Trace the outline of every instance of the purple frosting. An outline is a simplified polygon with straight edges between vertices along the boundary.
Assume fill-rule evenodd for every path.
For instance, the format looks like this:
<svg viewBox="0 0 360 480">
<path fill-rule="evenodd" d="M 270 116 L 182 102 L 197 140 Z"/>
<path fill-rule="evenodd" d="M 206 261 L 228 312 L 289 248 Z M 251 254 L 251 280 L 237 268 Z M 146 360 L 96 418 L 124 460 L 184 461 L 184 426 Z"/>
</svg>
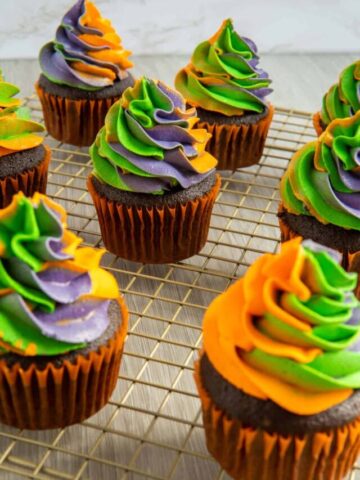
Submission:
<svg viewBox="0 0 360 480">
<path fill-rule="evenodd" d="M 11 311 L 13 315 L 19 322 L 28 323 L 36 326 L 44 336 L 60 341 L 74 344 L 94 341 L 101 336 L 106 329 L 109 323 L 108 314 L 109 301 L 91 300 L 84 300 L 68 305 L 61 305 L 51 313 L 46 313 L 39 310 L 31 311 L 19 294 L 10 294 L 0 298 L 0 306 L 5 311 Z"/>
<path fill-rule="evenodd" d="M 110 47 L 106 44 L 98 46 L 91 45 L 78 37 L 82 34 L 92 34 L 102 38 L 103 35 L 101 31 L 81 25 L 81 18 L 84 14 L 86 10 L 86 4 L 85 0 L 78 0 L 76 4 L 65 14 L 60 25 L 57 30 L 55 40 L 44 45 L 40 52 L 39 60 L 43 74 L 52 82 L 76 88 L 87 90 L 97 90 L 112 85 L 115 81 L 107 77 L 82 72 L 72 67 L 72 62 L 78 62 L 93 66 L 110 69 L 115 73 L 117 80 L 122 80 L 128 76 L 128 72 L 121 68 L 117 64 L 93 58 L 88 54 L 91 52 L 109 49 Z"/>
<path fill-rule="evenodd" d="M 59 213 L 48 204 L 41 200 L 38 204 L 25 197 L 21 197 L 19 204 L 12 217 L 2 220 L 0 227 L 6 247 L 4 256 L 0 260 L 0 286 L 2 290 L 9 288 L 12 292 L 0 296 L 0 321 L 4 332 L 9 322 L 16 324 L 13 331 L 22 330 L 22 325 L 27 325 L 31 328 L 40 331 L 36 334 L 70 344 L 69 348 L 95 340 L 105 331 L 109 324 L 108 309 L 110 300 L 93 296 L 94 288 L 91 275 L 84 264 L 83 268 L 76 262 L 72 262 L 73 256 L 65 253 L 64 232 L 64 219 L 60 219 Z M 77 238 L 70 238 L 74 248 L 77 244 Z M 24 231 L 18 232 L 21 223 Z M 25 328 L 24 332 L 25 338 L 27 333 Z M 8 329 L 11 336 L 12 329 Z"/>
<path fill-rule="evenodd" d="M 108 119 L 97 137 L 95 144 L 90 148 L 94 162 L 94 173 L 100 180 L 117 188 L 142 193 L 162 193 L 179 186 L 185 189 L 197 184 L 203 180 L 213 172 L 216 164 L 215 158 L 209 169 L 200 172 L 197 165 L 194 165 L 193 160 L 198 157 L 196 130 L 190 129 L 190 122 L 196 115 L 195 109 L 187 110 L 182 96 L 162 83 L 143 78 L 134 91 L 141 91 L 144 98 L 132 98 L 132 94 L 125 94 L 124 98 L 131 98 L 123 103 L 116 104 L 111 108 Z M 125 145 L 121 142 L 118 132 L 122 130 L 127 131 L 129 137 Z M 156 154 L 146 154 L 148 147 L 155 147 L 157 151 L 162 151 L 162 155 Z M 129 168 L 130 163 L 133 168 Z"/>
</svg>

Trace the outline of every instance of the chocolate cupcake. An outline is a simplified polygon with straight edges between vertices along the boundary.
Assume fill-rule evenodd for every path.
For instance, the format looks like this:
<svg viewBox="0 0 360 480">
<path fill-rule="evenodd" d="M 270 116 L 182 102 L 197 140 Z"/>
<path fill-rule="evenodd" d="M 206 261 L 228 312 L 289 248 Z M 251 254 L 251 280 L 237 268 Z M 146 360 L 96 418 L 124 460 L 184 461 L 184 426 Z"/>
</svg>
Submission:
<svg viewBox="0 0 360 480">
<path fill-rule="evenodd" d="M 257 67 L 259 61 L 256 44 L 249 39 L 239 36 L 234 30 L 232 21 L 229 19 L 224 21 L 219 30 L 213 37 L 197 46 L 188 65 L 178 72 L 175 81 L 175 86 L 185 98 L 188 104 L 197 108 L 197 114 L 199 118 L 198 127 L 207 129 L 213 136 L 207 145 L 207 150 L 218 159 L 218 169 L 231 170 L 252 165 L 260 161 L 274 109 L 270 104 L 266 102 L 265 97 L 272 91 L 269 87 L 270 81 L 266 72 Z"/>
<path fill-rule="evenodd" d="M 49 148 L 43 145 L 43 137 L 37 134 L 44 132 L 44 127 L 40 124 L 31 120 L 29 109 L 22 107 L 20 98 L 15 97 L 19 92 L 18 87 L 4 81 L 0 69 L 0 208 L 6 207 L 11 201 L 14 194 L 21 191 L 27 196 L 31 196 L 37 191 L 42 193 L 46 192 L 48 166 L 50 161 L 51 153 Z"/>
<path fill-rule="evenodd" d="M 206 242 L 212 209 L 220 184 L 220 178 L 215 174 L 216 159 L 204 150 L 209 134 L 204 130 L 192 128 L 196 120 L 195 109 L 186 110 L 183 97 L 161 82 L 143 78 L 136 81 L 135 86 L 126 90 L 121 100 L 112 106 L 105 119 L 105 125 L 100 131 L 90 151 L 94 169 L 88 180 L 88 188 L 92 196 L 97 212 L 104 244 L 109 251 L 123 258 L 144 263 L 161 263 L 174 262 L 194 255 L 200 251 Z"/>
<path fill-rule="evenodd" d="M 46 129 L 56 140 L 79 146 L 88 146 L 93 142 L 98 131 L 103 125 L 106 113 L 112 104 L 120 98 L 125 89 L 133 84 L 133 78 L 127 70 L 132 64 L 128 58 L 131 52 L 124 50 L 119 37 L 109 21 L 103 18 L 91 0 L 80 0 L 66 13 L 56 32 L 56 39 L 42 47 L 39 58 L 42 73 L 36 85 L 36 89 L 42 105 Z"/>
<path fill-rule="evenodd" d="M 333 120 L 317 141 L 308 143 L 294 155 L 281 181 L 281 201 L 278 214 L 280 225 L 282 242 L 298 235 L 312 240 L 339 251 L 343 257 L 342 263 L 344 268 L 349 268 L 353 254 L 360 251 L 360 179 L 358 171 L 360 166 L 360 110 L 356 115 L 350 118 Z"/>
<path fill-rule="evenodd" d="M 123 300 L 119 294 L 116 281 L 112 275 L 98 266 L 104 251 L 79 246 L 81 239 L 66 229 L 66 213 L 62 208 L 40 193 L 28 198 L 19 193 L 13 197 L 12 203 L 0 213 L 0 422 L 22 429 L 40 429 L 59 428 L 82 421 L 95 413 L 106 404 L 117 382 L 124 340 L 127 328 L 128 314 Z"/>
<path fill-rule="evenodd" d="M 323 98 L 321 111 L 314 114 L 313 119 L 313 124 L 318 135 L 320 135 L 334 119 L 350 117 L 356 113 L 360 108 L 360 59 L 343 70 L 340 75 L 338 83 L 333 85 L 325 95 Z"/>
<path fill-rule="evenodd" d="M 282 245 L 279 255 L 267 254 L 258 259 L 249 269 L 244 277 L 236 282 L 210 305 L 205 315 L 203 326 L 204 347 L 196 367 L 196 379 L 202 406 L 207 445 L 210 452 L 225 470 L 236 480 L 257 479 L 268 480 L 291 479 L 296 480 L 343 479 L 355 462 L 360 450 L 360 347 L 359 339 L 360 323 L 359 303 L 353 293 L 357 275 L 347 273 L 339 266 L 340 254 L 314 243 L 297 238 Z"/>
</svg>

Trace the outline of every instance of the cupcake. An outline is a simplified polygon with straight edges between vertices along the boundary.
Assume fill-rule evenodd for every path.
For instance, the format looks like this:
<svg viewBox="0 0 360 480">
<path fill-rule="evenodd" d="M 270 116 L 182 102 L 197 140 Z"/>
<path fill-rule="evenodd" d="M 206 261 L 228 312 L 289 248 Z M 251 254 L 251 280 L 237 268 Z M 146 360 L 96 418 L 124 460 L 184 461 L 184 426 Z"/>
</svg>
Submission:
<svg viewBox="0 0 360 480">
<path fill-rule="evenodd" d="M 339 254 L 315 243 L 297 238 L 283 244 L 279 255 L 265 254 L 252 265 L 244 277 L 236 282 L 224 293 L 214 300 L 206 312 L 203 325 L 203 350 L 194 370 L 201 402 L 208 450 L 226 471 L 237 480 L 257 479 L 266 480 L 341 480 L 355 463 L 360 447 L 360 345 L 359 341 L 360 319 L 359 303 L 352 292 L 356 284 L 356 274 L 346 273 L 339 265 Z"/>
<path fill-rule="evenodd" d="M 197 108 L 197 114 L 199 118 L 198 128 L 204 128 L 213 135 L 207 146 L 207 150 L 218 159 L 218 169 L 231 170 L 252 165 L 259 162 L 273 114 L 274 108 L 266 102 L 265 97 L 272 91 L 269 87 L 270 81 L 266 72 L 258 68 L 259 58 L 257 54 L 257 48 L 253 41 L 238 35 L 234 30 L 233 22 L 229 19 L 224 21 L 217 33 L 211 38 L 197 46 L 188 65 L 178 72 L 175 81 L 176 88 L 185 98 L 188 104 Z"/>
<path fill-rule="evenodd" d="M 318 135 L 320 135 L 331 122 L 333 120 L 339 118 L 345 118 L 354 115 L 360 108 L 360 59 L 343 70 L 340 75 L 338 83 L 332 86 L 323 98 L 321 111 L 314 114 L 313 119 L 313 124 Z"/>
<path fill-rule="evenodd" d="M 29 109 L 21 107 L 21 100 L 15 97 L 19 91 L 18 87 L 4 81 L 0 70 L 0 208 L 6 207 L 11 201 L 13 195 L 20 191 L 29 197 L 37 191 L 45 194 L 47 182 L 47 173 L 51 155 L 50 149 L 43 145 L 43 137 L 37 134 L 44 132 L 44 127 L 40 124 L 31 120 Z"/>
<path fill-rule="evenodd" d="M 117 382 L 128 316 L 124 302 L 118 291 L 117 283 L 111 274 L 99 267 L 102 251 L 87 247 L 80 248 L 81 239 L 66 229 L 66 214 L 62 207 L 38 192 L 30 199 L 20 193 L 13 197 L 12 203 L 0 213 L 0 422 L 21 429 L 41 429 L 58 428 L 82 421 L 95 413 L 106 404 Z"/>
<path fill-rule="evenodd" d="M 94 169 L 88 180 L 88 188 L 92 196 L 97 212 L 104 244 L 109 251 L 125 259 L 145 263 L 164 263 L 182 260 L 199 252 L 206 242 L 212 209 L 220 184 L 220 177 L 215 173 L 216 159 L 203 149 L 210 136 L 205 130 L 192 128 L 197 119 L 193 108 L 186 110 L 184 100 L 178 93 L 159 81 L 141 78 L 130 88 L 125 91 L 122 98 L 111 107 L 106 117 L 104 125 L 90 149 Z"/>
<path fill-rule="evenodd" d="M 313 240 L 326 246 L 338 250 L 343 256 L 343 267 L 348 268 L 350 262 L 351 254 L 360 251 L 360 178 L 359 174 L 360 162 L 360 111 L 351 118 L 333 120 L 317 141 L 308 143 L 294 155 L 281 181 L 281 201 L 278 214 L 281 231 L 281 240 L 285 241 L 298 235 Z"/>
<path fill-rule="evenodd" d="M 45 123 L 48 132 L 57 140 L 78 146 L 88 146 L 93 142 L 98 131 L 103 125 L 105 116 L 110 106 L 120 98 L 125 89 L 133 84 L 133 78 L 127 70 L 132 64 L 128 58 L 131 52 L 124 50 L 120 39 L 109 20 L 104 19 L 90 0 L 78 0 L 76 4 L 65 14 L 56 32 L 56 38 L 41 49 L 39 59 L 42 73 L 36 85 L 36 89 L 42 105 Z"/>
</svg>

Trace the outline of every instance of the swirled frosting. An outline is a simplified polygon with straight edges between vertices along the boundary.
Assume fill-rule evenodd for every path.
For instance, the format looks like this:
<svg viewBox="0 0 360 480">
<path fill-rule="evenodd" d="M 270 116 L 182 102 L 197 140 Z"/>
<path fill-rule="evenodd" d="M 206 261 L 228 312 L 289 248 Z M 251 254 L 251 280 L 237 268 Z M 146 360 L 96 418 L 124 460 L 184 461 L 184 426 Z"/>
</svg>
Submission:
<svg viewBox="0 0 360 480">
<path fill-rule="evenodd" d="M 301 237 L 282 244 L 280 254 L 265 254 L 250 267 L 245 276 L 234 284 L 211 304 L 205 316 L 203 328 L 204 334 L 204 349 L 214 367 L 226 380 L 249 395 L 265 400 L 269 399 L 290 412 L 301 415 L 317 414 L 347 399 L 360 385 L 360 312 L 359 303 L 352 292 L 357 283 L 357 274 L 345 272 L 339 265 L 340 256 L 335 252 L 309 241 L 301 242 Z"/>
<path fill-rule="evenodd" d="M 43 137 L 36 134 L 42 132 L 45 130 L 42 125 L 27 118 L 18 117 L 18 111 L 14 114 L 0 115 L 0 158 L 9 154 L 25 150 L 36 147 L 43 143 Z M 27 111 L 22 109 L 22 115 L 28 116 Z"/>
<path fill-rule="evenodd" d="M 46 44 L 40 51 L 40 64 L 43 74 L 51 81 L 55 83 L 85 90 L 97 90 L 112 85 L 117 81 L 125 78 L 129 75 L 126 70 L 132 66 L 132 62 L 128 58 L 131 53 L 123 48 L 120 38 L 112 26 L 109 20 L 102 18 L 94 4 L 89 0 L 78 0 L 74 6 L 66 13 L 56 32 L 55 41 Z"/>
<path fill-rule="evenodd" d="M 333 120 L 316 142 L 312 142 L 306 145 L 294 155 L 281 181 L 281 195 L 284 207 L 291 213 L 299 215 L 311 215 L 324 224 L 329 223 L 348 229 L 360 230 L 360 111 L 351 118 Z"/>
<path fill-rule="evenodd" d="M 20 91 L 18 87 L 4 81 L 1 70 L 0 71 L 0 158 L 15 152 L 25 150 L 36 147 L 43 143 L 43 137 L 36 134 L 45 130 L 42 125 L 30 119 L 30 113 L 29 108 L 21 107 L 22 102 L 19 98 L 14 98 Z"/>
<path fill-rule="evenodd" d="M 118 298 L 118 286 L 113 276 L 98 266 L 104 251 L 88 248 L 79 248 L 81 239 L 66 229 L 66 214 L 62 207 L 54 203 L 45 196 L 38 193 L 31 198 L 27 198 L 19 192 L 8 207 L 0 211 L 0 339 L 1 353 L 12 351 L 22 355 L 56 355 L 80 348 L 101 336 L 109 324 L 108 309 L 110 300 Z"/>
<path fill-rule="evenodd" d="M 193 125 L 197 120 L 194 109 L 186 110 L 184 101 L 180 94 L 158 81 L 142 78 L 136 81 L 134 86 L 127 89 L 120 100 L 111 107 L 107 114 L 104 127 L 100 130 L 95 141 L 90 150 L 94 168 L 94 175 L 101 181 L 118 189 L 144 193 L 161 194 L 176 187 L 187 188 L 200 182 L 214 171 L 217 161 L 204 150 L 206 143 L 210 136 L 204 129 L 194 129 Z"/>
<path fill-rule="evenodd" d="M 194 51 L 190 63 L 176 74 L 175 85 L 190 105 L 223 114 L 227 116 L 240 116 L 247 112 L 263 112 L 266 106 L 265 98 L 272 90 L 268 87 L 271 82 L 266 72 L 258 68 L 259 59 L 256 45 L 249 39 L 240 36 L 234 31 L 233 22 L 229 19 L 224 21 L 217 33 L 210 39 L 199 44 Z"/>
<path fill-rule="evenodd" d="M 18 87 L 5 81 L 2 74 L 2 70 L 0 68 L 0 117 L 11 114 L 18 109 L 21 104 L 21 100 L 18 98 L 14 98 L 20 91 Z"/>
<path fill-rule="evenodd" d="M 343 70 L 340 75 L 338 83 L 333 85 L 323 97 L 322 106 L 320 116 L 323 125 L 326 126 L 333 120 L 337 118 L 345 118 L 354 115 L 360 108 L 360 59 Z"/>
</svg>

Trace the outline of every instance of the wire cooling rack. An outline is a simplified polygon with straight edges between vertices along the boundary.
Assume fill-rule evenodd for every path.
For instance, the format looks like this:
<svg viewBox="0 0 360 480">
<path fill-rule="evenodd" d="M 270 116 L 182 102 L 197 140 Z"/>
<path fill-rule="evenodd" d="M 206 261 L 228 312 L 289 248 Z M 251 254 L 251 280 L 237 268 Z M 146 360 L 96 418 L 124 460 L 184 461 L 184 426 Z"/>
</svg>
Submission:
<svg viewBox="0 0 360 480">
<path fill-rule="evenodd" d="M 278 108 L 275 113 L 261 164 L 230 174 L 224 172 L 222 186 L 214 208 L 208 242 L 200 254 L 177 264 L 149 266 L 123 261 L 110 254 L 105 254 L 103 264 L 116 276 L 131 313 L 129 329 L 118 385 L 108 405 L 100 412 L 82 424 L 59 430 L 32 432 L 0 426 L 0 479 L 10 480 L 23 478 L 61 480 L 107 479 L 132 480 L 224 480 L 229 478 L 209 455 L 206 449 L 199 401 L 193 379 L 193 364 L 201 344 L 201 325 L 204 312 L 209 303 L 246 270 L 258 256 L 265 252 L 276 252 L 280 240 L 276 214 L 279 199 L 278 184 L 292 154 L 304 143 L 314 138 L 310 113 Z M 87 149 L 77 149 L 60 143 L 47 136 L 46 142 L 53 150 L 47 193 L 67 209 L 70 228 L 82 237 L 85 243 L 97 247 L 103 246 L 96 215 L 85 181 L 92 168 Z M 27 100 L 35 119 L 43 120 L 38 100 L 34 96 Z M 348 478 L 355 480 L 357 467 Z"/>
</svg>

